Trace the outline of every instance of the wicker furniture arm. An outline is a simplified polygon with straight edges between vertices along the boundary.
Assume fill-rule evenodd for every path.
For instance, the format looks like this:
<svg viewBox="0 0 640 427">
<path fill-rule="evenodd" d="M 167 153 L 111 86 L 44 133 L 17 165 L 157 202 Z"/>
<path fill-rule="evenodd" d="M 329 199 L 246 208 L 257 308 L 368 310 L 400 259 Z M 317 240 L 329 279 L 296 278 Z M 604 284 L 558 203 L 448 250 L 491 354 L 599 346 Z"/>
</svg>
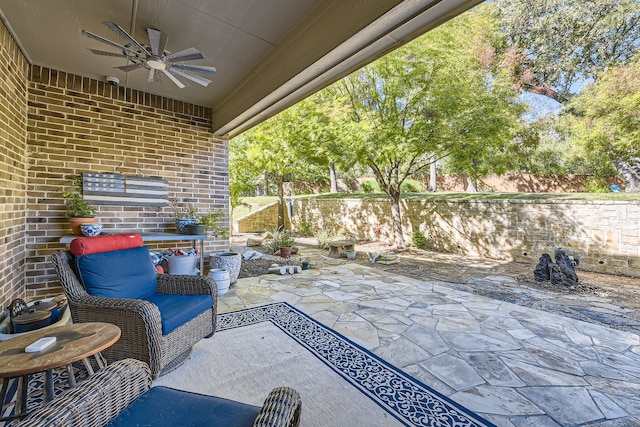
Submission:
<svg viewBox="0 0 640 427">
<path fill-rule="evenodd" d="M 267 397 L 259 414 L 254 422 L 253 427 L 273 427 L 277 426 L 284 427 L 296 427 L 300 425 L 301 405 L 301 399 L 299 393 L 294 389 L 287 387 L 279 387 L 272 390 Z"/>
<path fill-rule="evenodd" d="M 74 388 L 67 391 L 61 396 L 51 401 L 43 408 L 32 413 L 20 422 L 17 426 L 24 427 L 54 427 L 83 426 L 87 427 L 102 426 L 107 424 L 142 394 L 151 387 L 151 375 L 148 367 L 142 362 L 132 359 L 126 359 L 114 363 L 96 373 Z"/>
<path fill-rule="evenodd" d="M 121 339 L 102 353 L 109 362 L 129 358 L 135 358 L 148 364 L 154 378 L 175 368 L 188 356 L 192 346 L 203 338 L 212 336 L 215 330 L 217 315 L 217 288 L 212 279 L 202 276 L 176 276 L 167 278 L 162 275 L 158 275 L 159 292 L 171 293 L 194 294 L 198 293 L 211 295 L 213 299 L 213 307 L 166 335 L 162 335 L 161 319 L 159 310 L 155 305 L 147 301 L 134 299 L 95 297 L 88 294 L 72 268 L 73 256 L 69 251 L 52 253 L 52 261 L 68 301 L 72 319 L 75 323 L 90 322 L 103 322 L 115 324 L 122 329 Z"/>
<path fill-rule="evenodd" d="M 192 295 L 203 294 L 208 294 L 212 296 L 214 300 L 217 298 L 217 286 L 214 280 L 207 276 L 189 276 L 181 275 L 159 274 L 157 278 L 158 285 L 157 286 L 158 292 L 170 294 Z"/>
</svg>

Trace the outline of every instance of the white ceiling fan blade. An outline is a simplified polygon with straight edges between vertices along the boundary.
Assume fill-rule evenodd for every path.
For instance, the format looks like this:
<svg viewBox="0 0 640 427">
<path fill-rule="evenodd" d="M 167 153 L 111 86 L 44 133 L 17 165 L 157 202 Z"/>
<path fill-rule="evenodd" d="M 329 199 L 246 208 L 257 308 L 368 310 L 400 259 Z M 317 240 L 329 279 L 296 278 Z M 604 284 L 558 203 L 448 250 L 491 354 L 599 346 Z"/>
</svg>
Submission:
<svg viewBox="0 0 640 427">
<path fill-rule="evenodd" d="M 187 71 L 205 74 L 211 75 L 215 75 L 217 72 L 215 67 L 204 66 L 198 65 L 185 64 L 179 63 L 181 64 L 172 64 L 173 69 L 177 68 L 182 70 Z"/>
<path fill-rule="evenodd" d="M 139 63 L 136 63 L 128 65 L 123 66 L 113 67 L 119 69 L 125 72 L 127 72 L 140 68 L 144 67 L 145 63 L 143 62 Z"/>
<path fill-rule="evenodd" d="M 115 33 L 124 39 L 128 41 L 133 45 L 140 49 L 140 51 L 144 52 L 148 55 L 151 55 L 147 50 L 123 29 L 118 25 L 114 23 L 110 22 L 103 22 L 103 24 L 109 28 Z"/>
<path fill-rule="evenodd" d="M 163 69 L 162 72 L 168 77 L 181 89 L 185 87 L 187 87 L 181 82 L 174 76 L 165 69 Z"/>
<path fill-rule="evenodd" d="M 165 34 L 158 30 L 151 28 L 147 28 L 147 31 L 152 51 L 152 55 L 161 56 L 165 53 L 164 52 L 168 39 Z"/>
<path fill-rule="evenodd" d="M 135 53 L 135 51 L 127 47 L 100 36 L 85 30 L 82 30 L 81 33 L 83 35 L 93 39 L 99 41 L 117 48 L 123 50 L 129 51 L 133 53 Z"/>
<path fill-rule="evenodd" d="M 166 56 L 162 58 L 164 61 L 169 62 L 183 61 L 201 59 L 205 59 L 201 52 L 196 49 L 192 47 Z"/>
<path fill-rule="evenodd" d="M 190 74 L 175 68 L 171 68 L 169 71 L 170 73 L 174 73 L 179 75 L 190 80 L 203 86 L 208 86 L 212 81 L 201 77 Z"/>
<path fill-rule="evenodd" d="M 121 53 L 116 53 L 104 51 L 93 49 L 89 49 L 91 52 L 97 55 L 108 56 L 126 58 L 130 58 L 129 56 Z"/>
<path fill-rule="evenodd" d="M 148 82 L 152 83 L 150 82 L 162 83 L 161 75 L 160 74 L 157 70 L 151 68 L 149 72 L 148 81 Z"/>
</svg>

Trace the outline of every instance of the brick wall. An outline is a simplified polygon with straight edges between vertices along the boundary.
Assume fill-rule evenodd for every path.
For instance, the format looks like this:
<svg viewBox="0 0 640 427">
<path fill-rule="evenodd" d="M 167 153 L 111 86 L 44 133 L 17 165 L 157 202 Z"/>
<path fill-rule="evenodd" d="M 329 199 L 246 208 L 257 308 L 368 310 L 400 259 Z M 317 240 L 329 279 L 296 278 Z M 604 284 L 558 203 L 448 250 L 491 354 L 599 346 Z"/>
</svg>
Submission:
<svg viewBox="0 0 640 427">
<path fill-rule="evenodd" d="M 27 109 L 26 104 L 28 64 L 2 22 L 0 20 L 0 254 L 0 297 L 1 309 L 7 305 L 2 302 L 21 296 L 25 280 L 25 247 L 27 170 L 26 131 Z"/>
<path fill-rule="evenodd" d="M 46 294 L 58 285 L 48 255 L 63 248 L 58 242 L 60 235 L 70 233 L 60 193 L 73 175 L 88 172 L 118 173 L 161 178 L 168 180 L 170 196 L 183 201 L 193 201 L 202 209 L 216 208 L 228 212 L 227 141 L 215 139 L 211 131 L 211 109 L 121 87 L 111 86 L 102 82 L 32 65 L 29 82 L 27 140 L 29 169 L 28 180 L 27 219 L 28 223 L 26 295 Z M 170 207 L 146 207 L 98 206 L 97 221 L 102 223 L 106 232 L 131 232 L 176 231 Z M 206 243 L 205 252 L 228 248 L 228 239 L 209 239 Z M 189 247 L 189 242 L 167 242 L 157 244 L 158 248 Z"/>
<path fill-rule="evenodd" d="M 501 200 L 484 201 L 426 199 L 422 200 L 403 200 L 403 226 L 406 242 L 410 245 L 412 232 L 418 230 L 427 238 L 429 249 L 443 252 L 464 254 L 529 263 L 534 268 L 543 252 L 552 253 L 559 247 L 573 251 L 575 257 L 580 259 L 580 268 L 590 271 L 640 277 L 640 201 L 606 201 Z M 360 239 L 391 240 L 390 208 L 387 201 L 372 199 L 323 199 L 310 198 L 295 200 L 292 222 L 298 225 L 302 220 L 312 224 L 314 229 L 323 229 L 337 234 L 354 233 Z"/>
</svg>

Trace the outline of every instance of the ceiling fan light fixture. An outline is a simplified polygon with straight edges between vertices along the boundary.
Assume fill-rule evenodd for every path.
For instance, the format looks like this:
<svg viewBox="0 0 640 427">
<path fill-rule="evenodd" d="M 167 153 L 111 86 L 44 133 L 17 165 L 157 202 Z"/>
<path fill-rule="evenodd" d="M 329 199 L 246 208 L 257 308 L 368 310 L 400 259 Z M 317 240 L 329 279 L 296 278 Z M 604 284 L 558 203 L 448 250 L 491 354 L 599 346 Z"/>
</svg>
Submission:
<svg viewBox="0 0 640 427">
<path fill-rule="evenodd" d="M 166 69 L 166 64 L 159 58 L 151 58 L 146 61 L 146 64 L 152 69 L 157 70 L 161 70 L 159 71 Z"/>
<path fill-rule="evenodd" d="M 81 34 L 90 38 L 120 49 L 120 53 L 113 53 L 94 49 L 90 49 L 95 55 L 110 56 L 127 59 L 128 64 L 114 67 L 125 72 L 129 72 L 141 68 L 145 68 L 149 70 L 148 82 L 161 82 L 159 71 L 164 74 L 177 86 L 182 89 L 186 86 L 173 73 L 205 87 L 212 82 L 205 78 L 197 76 L 191 73 L 215 75 L 216 71 L 214 67 L 198 65 L 187 65 L 184 61 L 204 59 L 202 53 L 193 47 L 188 48 L 174 53 L 166 52 L 165 47 L 168 39 L 166 35 L 160 31 L 152 28 L 147 28 L 150 46 L 145 46 L 137 41 L 121 27 L 111 22 L 102 23 L 127 42 L 123 45 L 82 29 Z"/>
</svg>

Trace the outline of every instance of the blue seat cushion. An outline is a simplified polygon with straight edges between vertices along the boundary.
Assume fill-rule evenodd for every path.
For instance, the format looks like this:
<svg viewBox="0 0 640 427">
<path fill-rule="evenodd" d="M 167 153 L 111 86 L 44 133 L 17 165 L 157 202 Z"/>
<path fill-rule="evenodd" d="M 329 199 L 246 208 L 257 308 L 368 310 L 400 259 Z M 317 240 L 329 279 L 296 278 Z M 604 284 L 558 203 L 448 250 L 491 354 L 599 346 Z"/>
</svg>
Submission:
<svg viewBox="0 0 640 427">
<path fill-rule="evenodd" d="M 135 248 L 77 256 L 75 258 L 78 275 L 86 290 L 90 295 L 104 297 L 119 298 L 142 299 L 155 293 L 157 288 L 156 271 L 152 264 L 148 248 L 144 246 Z"/>
<path fill-rule="evenodd" d="M 222 398 L 189 392 L 160 386 L 151 388 L 137 399 L 107 425 L 111 427 L 123 427 L 140 426 L 169 427 L 183 426 L 195 427 L 199 426 L 216 427 L 235 427 L 252 426 L 261 408 Z"/>
<path fill-rule="evenodd" d="M 178 327 L 199 315 L 206 310 L 212 307 L 213 301 L 210 295 L 179 295 L 160 293 L 155 293 L 142 299 L 150 302 L 158 307 L 161 316 L 162 328 L 162 335 L 168 334 Z"/>
</svg>

